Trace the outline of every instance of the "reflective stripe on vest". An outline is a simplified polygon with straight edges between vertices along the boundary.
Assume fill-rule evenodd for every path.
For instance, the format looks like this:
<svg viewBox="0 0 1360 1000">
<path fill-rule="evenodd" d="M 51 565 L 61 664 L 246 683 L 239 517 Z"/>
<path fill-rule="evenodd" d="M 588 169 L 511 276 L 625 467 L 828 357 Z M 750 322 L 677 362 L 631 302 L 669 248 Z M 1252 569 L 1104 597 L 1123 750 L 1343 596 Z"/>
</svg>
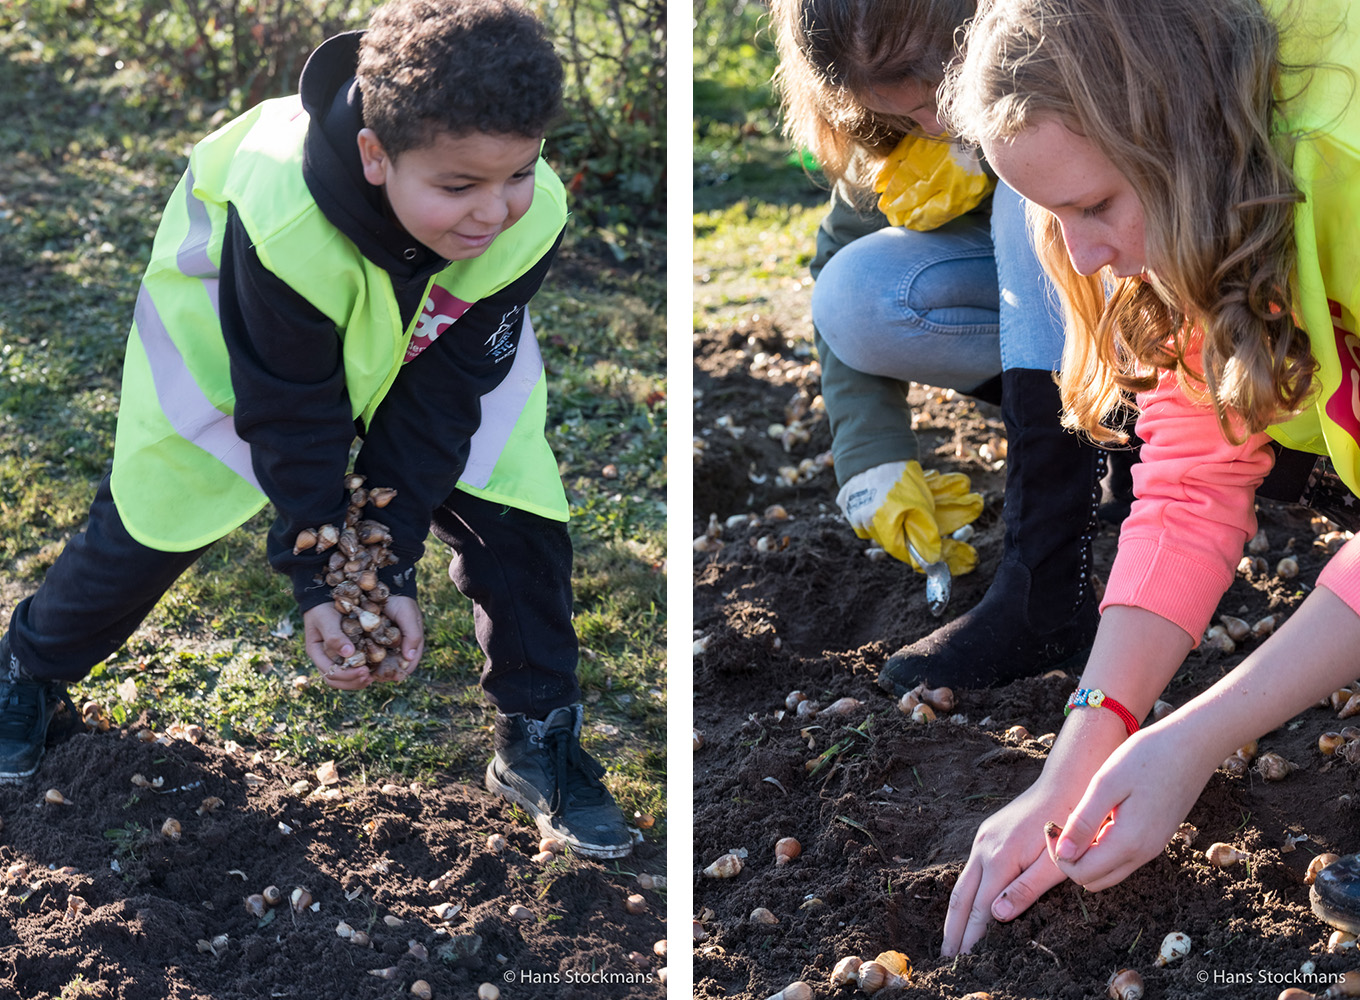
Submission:
<svg viewBox="0 0 1360 1000">
<path fill-rule="evenodd" d="M 236 435 L 233 416 L 218 409 L 204 394 L 166 328 L 144 281 L 139 290 L 134 313 L 134 320 L 151 373 L 161 411 L 180 436 L 211 454 L 257 490 L 261 488 L 253 468 L 249 445 Z M 176 254 L 177 265 L 185 276 L 199 278 L 220 322 L 217 267 L 213 264 L 207 249 L 212 233 L 212 226 L 205 205 L 193 195 L 193 176 L 191 170 L 186 173 L 186 207 L 191 226 Z"/>
</svg>

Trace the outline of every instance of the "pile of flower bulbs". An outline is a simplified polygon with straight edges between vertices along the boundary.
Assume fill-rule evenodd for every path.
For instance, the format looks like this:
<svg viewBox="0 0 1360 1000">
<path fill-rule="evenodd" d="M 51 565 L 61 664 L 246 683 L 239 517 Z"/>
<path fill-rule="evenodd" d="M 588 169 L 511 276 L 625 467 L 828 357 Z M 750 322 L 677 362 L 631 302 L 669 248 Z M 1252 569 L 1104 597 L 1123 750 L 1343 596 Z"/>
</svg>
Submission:
<svg viewBox="0 0 1360 1000">
<path fill-rule="evenodd" d="M 344 486 L 350 493 L 344 526 L 330 524 L 300 532 L 295 542 L 294 555 L 313 548 L 320 553 L 333 549 L 322 582 L 331 587 L 331 595 L 336 608 L 342 616 L 340 628 L 355 646 L 355 653 L 339 663 L 346 668 L 367 665 L 378 680 L 391 680 L 399 670 L 401 631 L 384 613 L 391 590 L 378 579 L 378 570 L 398 561 L 389 548 L 393 539 L 387 525 L 363 517 L 363 508 L 368 505 L 383 509 L 396 495 L 396 489 L 377 487 L 365 490 L 363 475 L 351 474 L 344 479 Z"/>
</svg>

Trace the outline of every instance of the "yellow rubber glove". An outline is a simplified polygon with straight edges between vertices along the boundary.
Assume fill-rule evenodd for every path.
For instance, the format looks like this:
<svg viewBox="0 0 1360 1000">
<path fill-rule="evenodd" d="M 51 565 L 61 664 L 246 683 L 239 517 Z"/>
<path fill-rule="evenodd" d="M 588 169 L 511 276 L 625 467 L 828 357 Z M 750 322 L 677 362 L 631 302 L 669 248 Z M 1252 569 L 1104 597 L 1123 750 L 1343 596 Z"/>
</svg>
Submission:
<svg viewBox="0 0 1360 1000">
<path fill-rule="evenodd" d="M 927 562 L 945 561 L 954 577 L 968 573 L 976 567 L 977 557 L 974 547 L 947 536 L 977 518 L 983 507 L 982 497 L 971 489 L 967 476 L 961 473 L 942 474 L 935 470 L 924 472 L 918 462 L 910 461 L 898 482 L 889 490 L 886 499 L 875 513 L 869 532 L 857 532 L 862 537 L 872 537 L 890 555 L 923 571 L 909 553 L 906 539 Z"/>
<path fill-rule="evenodd" d="M 995 181 L 987 175 L 975 154 L 947 141 L 907 135 L 883 163 L 875 180 L 874 191 L 880 194 L 879 207 L 891 224 L 919 231 L 932 230 L 976 207 L 995 188 Z"/>
</svg>

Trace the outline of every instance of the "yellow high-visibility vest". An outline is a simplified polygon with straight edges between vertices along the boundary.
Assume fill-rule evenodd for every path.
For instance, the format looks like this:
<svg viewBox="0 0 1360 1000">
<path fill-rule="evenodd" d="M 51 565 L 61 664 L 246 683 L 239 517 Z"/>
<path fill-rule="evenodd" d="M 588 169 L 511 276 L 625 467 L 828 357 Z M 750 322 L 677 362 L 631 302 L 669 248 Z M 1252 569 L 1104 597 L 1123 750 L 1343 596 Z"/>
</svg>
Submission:
<svg viewBox="0 0 1360 1000">
<path fill-rule="evenodd" d="M 268 502 L 254 474 L 249 445 L 237 436 L 233 418 L 235 400 L 218 312 L 218 282 L 228 203 L 234 207 L 262 263 L 334 323 L 343 340 L 342 357 L 353 417 L 367 426 L 396 377 L 414 333 L 435 334 L 469 306 L 523 276 L 551 248 L 566 219 L 564 186 L 542 159 L 537 162 L 532 208 L 476 258 L 453 262 L 427 286 L 424 311 L 403 325 L 389 276 L 326 219 L 309 192 L 301 170 L 303 145 L 310 119 L 297 96 L 265 102 L 197 143 L 161 221 L 137 300 L 125 362 L 111 486 L 120 515 L 130 534 L 142 544 L 165 551 L 186 551 L 213 542 L 254 515 Z M 506 379 L 481 400 L 482 417 L 458 488 L 488 499 L 565 522 L 568 509 L 555 458 L 545 438 L 546 389 L 541 358 L 526 314 L 523 334 Z"/>
</svg>

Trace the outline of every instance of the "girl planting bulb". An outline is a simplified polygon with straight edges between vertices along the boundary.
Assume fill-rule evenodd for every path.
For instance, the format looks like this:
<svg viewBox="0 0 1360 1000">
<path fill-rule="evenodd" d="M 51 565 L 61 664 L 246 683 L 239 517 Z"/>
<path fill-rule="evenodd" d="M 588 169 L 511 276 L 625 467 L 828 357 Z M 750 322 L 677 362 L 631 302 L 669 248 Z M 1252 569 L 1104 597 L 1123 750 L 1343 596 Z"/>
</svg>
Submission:
<svg viewBox="0 0 1360 1000">
<path fill-rule="evenodd" d="M 1360 504 L 1360 410 L 1353 404 L 1360 377 L 1356 225 L 1360 218 L 1360 102 L 1353 100 L 1360 63 L 1360 20 L 1342 0 L 1222 0 L 998 0 L 984 5 L 941 89 L 941 116 L 952 131 L 977 143 L 998 175 L 1031 204 L 1037 250 L 1062 299 L 1068 329 L 1060 380 L 1066 423 L 1100 442 L 1119 437 L 1109 428 L 1127 393 L 1136 393 L 1142 450 L 1133 511 L 1124 525 L 1096 640 L 1054 748 L 1036 784 L 982 824 L 951 899 L 942 946 L 946 956 L 971 949 L 992 919 L 1009 920 L 1066 877 L 1093 891 L 1109 887 L 1161 852 L 1221 760 L 1360 673 L 1360 540 L 1347 543 L 1324 568 L 1316 588 L 1281 629 L 1220 682 L 1161 722 L 1138 727 L 1209 621 L 1254 528 L 1254 495 L 1272 469 L 1305 467 L 1310 483 L 1331 478 L 1338 503 L 1320 510 L 1342 524 Z M 1337 926 L 1360 927 L 1360 859 L 1350 855 L 1316 883 L 1313 909 Z"/>
</svg>

